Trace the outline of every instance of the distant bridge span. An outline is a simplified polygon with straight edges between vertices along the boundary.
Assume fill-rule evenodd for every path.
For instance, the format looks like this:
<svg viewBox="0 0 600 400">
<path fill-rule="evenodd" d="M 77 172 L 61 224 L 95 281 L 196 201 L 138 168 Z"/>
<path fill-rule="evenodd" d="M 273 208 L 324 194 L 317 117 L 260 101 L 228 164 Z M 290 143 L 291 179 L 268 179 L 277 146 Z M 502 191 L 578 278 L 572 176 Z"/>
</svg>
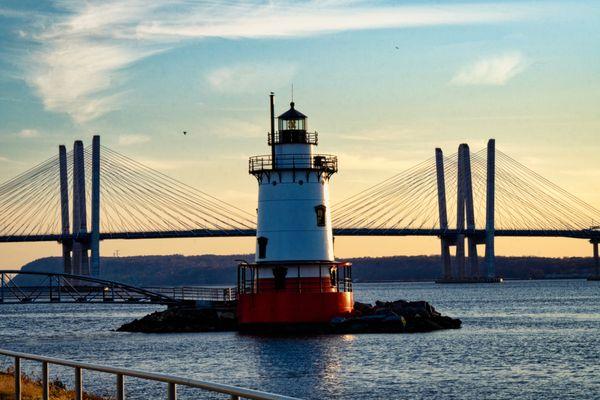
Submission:
<svg viewBox="0 0 600 400">
<path fill-rule="evenodd" d="M 100 233 L 100 240 L 129 240 L 152 239 L 181 238 L 201 238 L 256 237 L 256 232 L 253 228 L 243 230 L 212 230 L 164 231 Z M 458 229 L 408 229 L 386 228 L 377 229 L 363 228 L 333 228 L 334 236 L 388 236 L 392 237 L 413 236 L 453 237 L 459 234 Z M 495 230 L 495 236 L 502 237 L 540 237 L 555 238 L 559 237 L 595 240 L 600 240 L 600 230 L 593 229 L 587 230 L 501 230 Z M 39 242 L 67 242 L 75 240 L 82 242 L 90 240 L 92 234 L 67 235 L 52 234 L 28 236 L 6 236 L 0 237 L 0 243 Z M 461 231 L 466 237 L 479 238 L 485 238 L 485 229 L 467 230 Z"/>
</svg>

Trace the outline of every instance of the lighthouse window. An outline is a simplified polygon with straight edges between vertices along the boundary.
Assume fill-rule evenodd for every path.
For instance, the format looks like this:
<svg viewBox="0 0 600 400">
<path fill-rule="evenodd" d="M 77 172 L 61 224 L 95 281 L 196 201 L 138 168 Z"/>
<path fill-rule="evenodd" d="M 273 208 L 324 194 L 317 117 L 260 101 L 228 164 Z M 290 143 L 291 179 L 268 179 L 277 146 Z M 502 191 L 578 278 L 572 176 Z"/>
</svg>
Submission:
<svg viewBox="0 0 600 400">
<path fill-rule="evenodd" d="M 316 214 L 317 226 L 325 226 L 326 224 L 325 222 L 326 208 L 324 205 L 320 205 L 315 207 Z"/>
<path fill-rule="evenodd" d="M 266 258 L 266 252 L 267 248 L 268 238 L 264 237 L 259 237 L 258 239 L 257 237 L 258 247 L 258 259 L 262 259 Z"/>
</svg>

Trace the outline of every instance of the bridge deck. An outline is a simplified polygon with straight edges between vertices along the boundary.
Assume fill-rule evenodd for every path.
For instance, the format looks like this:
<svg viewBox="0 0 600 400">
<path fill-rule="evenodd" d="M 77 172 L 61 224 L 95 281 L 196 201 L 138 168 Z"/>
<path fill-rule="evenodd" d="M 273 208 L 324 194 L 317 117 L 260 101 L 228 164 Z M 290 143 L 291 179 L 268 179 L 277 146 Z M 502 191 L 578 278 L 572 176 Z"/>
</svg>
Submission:
<svg viewBox="0 0 600 400">
<path fill-rule="evenodd" d="M 132 232 L 100 233 L 100 240 L 118 240 L 179 238 L 226 237 L 254 237 L 257 232 L 253 229 L 245 229 L 241 230 L 200 230 L 178 231 Z M 442 230 L 438 229 L 381 229 L 359 228 L 333 228 L 334 236 L 454 236 L 460 233 L 455 229 Z M 600 239 L 600 231 L 595 229 L 585 230 L 504 230 L 500 229 L 495 231 L 495 236 L 502 237 L 559 237 L 589 239 Z M 43 242 L 54 241 L 58 242 L 69 241 L 76 239 L 82 241 L 89 240 L 89 234 L 69 235 L 51 234 L 45 235 L 11 236 L 0 236 L 0 242 Z M 485 230 L 481 229 L 467 230 L 459 232 L 466 236 L 481 237 L 485 236 Z"/>
</svg>

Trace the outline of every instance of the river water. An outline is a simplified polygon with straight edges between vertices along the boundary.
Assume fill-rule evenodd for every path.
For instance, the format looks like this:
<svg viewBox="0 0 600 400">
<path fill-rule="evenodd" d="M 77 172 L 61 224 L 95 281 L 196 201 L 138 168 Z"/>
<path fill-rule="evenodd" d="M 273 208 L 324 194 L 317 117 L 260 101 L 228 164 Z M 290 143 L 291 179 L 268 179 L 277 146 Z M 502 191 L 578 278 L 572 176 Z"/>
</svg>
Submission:
<svg viewBox="0 0 600 400">
<path fill-rule="evenodd" d="M 259 389 L 303 398 L 472 399 L 600 399 L 600 283 L 581 280 L 557 280 L 553 281 L 509 281 L 502 284 L 442 285 L 419 283 L 355 284 L 355 299 L 364 302 L 401 299 L 430 301 L 440 312 L 463 319 L 463 329 L 420 334 L 363 334 L 281 338 L 246 336 L 235 333 L 168 334 L 131 334 L 111 331 L 124 323 L 161 307 L 138 305 L 0 305 L 0 348 L 84 361 L 172 374 Z M 165 387 L 131 379 L 128 383 L 128 399 L 164 398 Z M 111 394 L 114 378 L 99 374 L 87 374 L 84 378 L 87 388 L 99 394 Z M 189 390 L 179 390 L 180 398 L 220 398 Z M 55 367 L 51 374 L 72 383 L 70 370 Z M 40 368 L 27 362 L 25 366 L 34 376 Z M 0 357 L 0 367 L 8 367 L 10 360 Z"/>
</svg>

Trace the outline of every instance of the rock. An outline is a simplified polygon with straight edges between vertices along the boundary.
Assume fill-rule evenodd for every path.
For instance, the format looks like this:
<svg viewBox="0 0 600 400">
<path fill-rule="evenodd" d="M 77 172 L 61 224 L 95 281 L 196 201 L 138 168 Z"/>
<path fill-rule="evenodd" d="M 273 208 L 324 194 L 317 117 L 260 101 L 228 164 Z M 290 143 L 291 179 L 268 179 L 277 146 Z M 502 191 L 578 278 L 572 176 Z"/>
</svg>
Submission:
<svg viewBox="0 0 600 400">
<path fill-rule="evenodd" d="M 170 308 L 164 311 L 155 312 L 144 317 L 123 325 L 116 331 L 133 332 L 158 333 L 193 332 L 222 331 L 233 331 L 237 329 L 237 318 L 233 312 L 225 312 L 209 309 L 199 309 L 187 307 L 178 307 L 176 308 Z"/>
<path fill-rule="evenodd" d="M 427 332 L 444 329 L 457 329 L 461 327 L 461 320 L 441 315 L 428 302 L 422 301 L 409 302 L 402 300 L 391 302 L 376 301 L 375 305 L 355 302 L 353 313 L 344 317 L 336 317 L 327 324 L 322 324 L 315 328 L 320 333 L 374 333 Z M 223 309 L 198 308 L 190 307 L 176 307 L 153 313 L 121 326 L 117 331 L 156 333 L 185 332 L 233 331 L 238 330 L 235 308 Z M 293 333 L 301 328 L 290 326 L 284 330 L 288 333 Z"/>
<path fill-rule="evenodd" d="M 374 306 L 362 303 L 356 303 L 354 311 L 351 316 L 336 324 L 335 332 L 356 333 L 370 332 L 385 333 L 408 332 L 427 332 L 444 329 L 458 329 L 462 325 L 460 320 L 441 315 L 432 305 L 425 301 L 418 301 L 410 302 L 403 300 L 399 300 L 391 302 L 376 301 Z"/>
<path fill-rule="evenodd" d="M 354 311 L 352 311 L 356 314 L 365 315 L 369 315 L 373 313 L 373 306 L 370 304 L 355 302 L 354 305 Z"/>
</svg>

